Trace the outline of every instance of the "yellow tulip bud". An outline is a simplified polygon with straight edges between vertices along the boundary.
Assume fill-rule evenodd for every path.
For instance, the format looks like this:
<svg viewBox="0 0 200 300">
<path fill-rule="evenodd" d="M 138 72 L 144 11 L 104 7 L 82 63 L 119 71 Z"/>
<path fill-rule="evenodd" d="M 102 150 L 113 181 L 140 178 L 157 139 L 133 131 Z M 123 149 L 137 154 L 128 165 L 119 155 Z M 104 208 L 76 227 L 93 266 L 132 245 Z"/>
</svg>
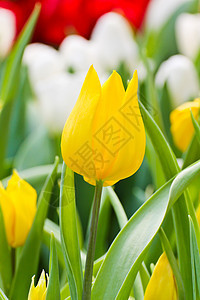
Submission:
<svg viewBox="0 0 200 300">
<path fill-rule="evenodd" d="M 195 99 L 195 100 L 191 102 L 187 102 L 183 104 L 170 113 L 170 118 L 171 126 L 171 130 L 175 145 L 183 152 L 187 149 L 191 141 L 194 134 L 194 129 L 191 117 L 190 109 L 197 121 L 200 109 L 200 99 Z"/>
<path fill-rule="evenodd" d="M 78 99 L 75 106 L 66 122 L 62 135 L 61 145 L 62 155 L 66 165 L 75 172 L 84 176 L 84 179 L 91 184 L 95 185 L 97 180 L 102 180 L 104 186 L 112 185 L 120 180 L 130 176 L 136 172 L 140 166 L 144 158 L 146 141 L 144 127 L 139 108 L 137 95 L 138 83 L 137 72 L 135 72 L 125 92 L 120 75 L 115 70 L 105 83 L 101 86 L 97 73 L 91 65 L 85 79 Z"/>
<path fill-rule="evenodd" d="M 144 300 L 157 300 L 155 299 L 164 300 L 174 300 L 178 299 L 177 294 L 176 285 L 172 270 L 166 255 L 164 252 L 160 257 L 156 265 L 150 280 L 147 286 L 145 293 Z"/>
<path fill-rule="evenodd" d="M 10 246 L 15 248 L 16 247 L 23 245 L 31 228 L 36 211 L 36 206 L 37 194 L 34 188 L 26 182 L 20 178 L 17 172 L 13 170 L 13 174 L 5 190 L 1 182 L 0 183 L 0 203 L 3 215 L 6 233 L 7 239 Z"/>
<path fill-rule="evenodd" d="M 39 279 L 37 286 L 35 288 L 34 281 L 35 276 L 32 277 L 32 281 L 31 286 L 29 291 L 28 300 L 45 300 L 47 291 L 46 281 L 45 274 L 44 270 L 43 270 Z"/>
</svg>

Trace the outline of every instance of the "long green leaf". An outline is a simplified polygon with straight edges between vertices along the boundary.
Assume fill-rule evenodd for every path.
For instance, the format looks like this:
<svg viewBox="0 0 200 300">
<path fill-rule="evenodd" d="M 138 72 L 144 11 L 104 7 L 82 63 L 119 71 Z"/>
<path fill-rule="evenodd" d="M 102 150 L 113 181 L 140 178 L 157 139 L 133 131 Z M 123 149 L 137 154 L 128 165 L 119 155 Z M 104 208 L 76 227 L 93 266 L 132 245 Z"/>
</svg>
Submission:
<svg viewBox="0 0 200 300">
<path fill-rule="evenodd" d="M 9 290 L 11 285 L 12 277 L 12 268 L 11 255 L 11 251 L 8 245 L 4 224 L 3 213 L 2 215 L 1 205 L 0 208 L 0 252 L 0 272 L 1 278 L 3 282 L 3 289 L 6 294 Z"/>
<path fill-rule="evenodd" d="M 198 294 L 200 298 L 200 257 L 199 250 L 195 233 L 194 225 L 192 220 L 190 216 L 189 215 L 190 229 L 190 238 L 191 256 L 191 262 L 192 266 L 193 284 L 193 296 L 195 300 L 196 298 L 196 292 L 198 289 Z M 197 290 L 196 288 L 197 285 Z"/>
<path fill-rule="evenodd" d="M 40 12 L 41 5 L 39 3 L 37 4 L 36 4 L 34 9 L 30 17 L 22 31 L 11 53 L 8 58 L 8 60 L 6 63 L 5 69 L 2 75 L 3 80 L 2 83 L 0 91 L 0 99 L 4 102 L 6 102 L 10 100 L 13 95 L 13 88 L 16 88 L 19 78 L 18 76 L 21 63 L 24 51 L 24 50 L 26 46 L 30 40 L 36 23 Z"/>
<path fill-rule="evenodd" d="M 190 203 L 191 212 L 188 211 L 188 207 L 186 203 L 186 199 L 183 194 L 173 207 L 172 212 L 173 217 L 176 236 L 177 247 L 180 270 L 182 277 L 186 293 L 186 299 L 191 300 L 192 296 L 192 284 L 191 263 L 188 257 L 190 257 L 189 236 L 189 227 L 188 214 L 190 213 L 194 219 L 196 218 L 192 204 Z M 160 160 L 166 179 L 168 180 L 178 173 L 180 170 L 175 155 L 170 147 L 161 131 L 141 102 L 140 103 L 140 107 L 144 122 L 146 130 L 150 138 L 156 152 Z M 185 246 L 182 247 L 183 242 Z M 189 197 L 187 200 L 190 201 Z"/>
<path fill-rule="evenodd" d="M 192 110 L 190 111 L 191 115 L 192 121 L 195 131 L 197 139 L 199 143 L 200 146 L 200 127 L 197 121 L 194 117 L 193 112 L 192 114 Z"/>
<path fill-rule="evenodd" d="M 159 235 L 165 252 L 166 252 L 167 257 L 173 271 L 173 273 L 175 277 L 177 285 L 178 293 L 179 300 L 184 300 L 185 298 L 185 293 L 183 284 L 181 276 L 176 259 L 172 250 L 169 242 L 165 233 L 163 229 L 161 228 L 159 231 Z"/>
<path fill-rule="evenodd" d="M 0 179 L 4 174 L 4 158 L 5 158 L 9 132 L 9 127 L 12 110 L 14 103 L 15 94 L 18 87 L 18 83 L 20 71 L 20 67 L 23 54 L 25 47 L 29 41 L 32 35 L 40 10 L 40 4 L 37 4 L 32 14 L 23 30 L 14 47 L 5 65 L 5 68 L 2 75 L 2 80 L 0 86 L 0 98 L 3 103 L 3 108 L 0 114 Z"/>
<path fill-rule="evenodd" d="M 59 272 L 56 247 L 55 239 L 53 233 L 51 235 L 51 240 L 50 257 L 49 270 L 50 274 L 48 284 L 47 292 L 46 296 L 46 300 L 60 300 L 60 296 L 59 277 Z"/>
<path fill-rule="evenodd" d="M 184 173 L 184 186 L 180 183 L 183 179 L 181 174 L 178 175 L 174 184 L 173 178 L 168 182 L 151 197 L 132 217 L 119 233 L 108 251 L 95 280 L 92 291 L 92 299 L 98 300 L 110 299 L 108 300 L 119 299 L 123 300 L 128 299 L 133 283 L 135 277 L 138 271 L 146 253 L 149 245 L 155 236 L 161 225 L 167 212 L 175 202 L 188 185 L 196 176 L 200 174 L 200 162 L 189 168 L 188 172 Z"/>
<path fill-rule="evenodd" d="M 47 178 L 42 191 L 39 198 L 37 211 L 34 220 L 33 224 L 27 239 L 24 246 L 23 246 L 19 260 L 19 263 L 15 273 L 11 290 L 10 299 L 17 300 L 27 300 L 28 291 L 30 286 L 30 282 L 32 277 L 37 271 L 40 250 L 42 238 L 43 230 L 44 223 L 47 215 L 52 189 L 54 185 L 55 180 L 57 176 L 57 168 L 59 161 L 58 157 L 56 157 L 54 165 L 52 171 Z"/>
<path fill-rule="evenodd" d="M 5 295 L 1 289 L 0 290 L 0 300 L 9 300 Z"/>
<path fill-rule="evenodd" d="M 50 220 L 46 218 L 43 231 L 43 242 L 50 250 L 51 234 L 53 232 L 55 240 L 56 245 L 56 249 L 58 257 L 58 260 L 60 265 L 64 270 L 65 266 L 65 263 L 63 254 L 61 245 L 60 230 L 59 226 Z"/>
<path fill-rule="evenodd" d="M 112 187 L 105 187 L 107 188 L 103 188 L 103 191 L 102 198 L 108 198 L 115 212 L 120 228 L 121 229 L 127 223 L 128 219 L 125 212 L 123 207 L 118 197 Z"/>
<path fill-rule="evenodd" d="M 74 175 L 72 171 L 63 163 L 63 168 L 61 181 L 60 202 L 60 218 L 61 240 L 66 266 L 71 296 L 74 300 L 82 298 L 82 288 L 83 278 L 81 262 L 80 254 L 80 250 L 78 238 L 77 222 L 76 215 L 75 190 L 74 185 Z"/>
</svg>

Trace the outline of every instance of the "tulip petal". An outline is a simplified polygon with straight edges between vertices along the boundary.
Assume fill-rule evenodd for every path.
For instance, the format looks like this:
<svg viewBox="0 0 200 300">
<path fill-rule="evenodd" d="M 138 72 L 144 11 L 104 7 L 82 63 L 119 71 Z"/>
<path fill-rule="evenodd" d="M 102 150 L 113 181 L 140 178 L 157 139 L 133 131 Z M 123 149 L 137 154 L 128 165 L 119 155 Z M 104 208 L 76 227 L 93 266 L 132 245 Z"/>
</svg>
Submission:
<svg viewBox="0 0 200 300">
<path fill-rule="evenodd" d="M 1 182 L 0 183 L 0 203 L 3 215 L 5 226 L 6 234 L 9 245 L 12 245 L 14 241 L 14 232 L 15 216 L 14 207 L 12 202 L 10 198 L 7 194 Z"/>
<path fill-rule="evenodd" d="M 62 135 L 61 144 L 61 149 L 63 158 L 67 166 L 75 172 L 84 176 L 96 178 L 96 172 L 93 161 L 92 136 L 91 128 L 92 128 L 94 122 L 94 118 L 97 106 L 101 96 L 101 87 L 99 79 L 97 74 L 92 65 L 87 74 L 78 99 L 69 117 L 66 122 Z"/>
<path fill-rule="evenodd" d="M 191 117 L 190 111 L 191 109 L 195 119 L 198 119 L 198 115 L 200 107 L 200 103 L 199 99 L 195 99 L 197 100 L 191 102 L 187 102 L 180 106 L 178 108 L 171 112 L 170 117 L 171 126 L 171 130 L 174 142 L 177 147 L 183 152 L 187 149 L 191 141 L 192 137 L 194 134 L 194 129 Z"/>
<path fill-rule="evenodd" d="M 94 162 L 96 170 L 96 179 L 104 179 L 106 173 L 108 169 L 110 169 L 115 159 L 115 155 L 116 149 L 120 145 L 115 146 L 116 143 L 118 143 L 117 139 L 120 138 L 121 133 L 121 129 L 117 119 L 118 117 L 119 110 L 122 105 L 125 92 L 121 77 L 115 70 L 113 72 L 106 82 L 102 85 L 102 95 L 101 99 L 98 103 L 96 111 L 92 128 L 92 148 L 95 150 L 96 156 L 94 156 Z"/>
<path fill-rule="evenodd" d="M 6 191 L 8 195 L 12 201 L 15 211 L 14 237 L 14 240 L 12 246 L 15 247 L 21 246 L 24 243 L 32 224 L 36 211 L 36 206 L 37 194 L 34 188 L 26 182 L 20 178 L 16 171 L 13 171 L 13 175 L 9 181 Z"/>
<path fill-rule="evenodd" d="M 165 253 L 163 253 L 159 259 L 156 265 L 150 280 L 147 286 L 145 293 L 144 300 L 153 300 L 157 299 L 162 300 L 174 300 L 178 299 L 177 295 L 176 286 L 172 270 Z"/>
<path fill-rule="evenodd" d="M 32 277 L 32 281 L 31 286 L 29 291 L 28 300 L 45 300 L 47 291 L 46 282 L 45 274 L 44 270 L 43 270 L 39 279 L 38 282 L 37 286 L 35 288 L 34 281 L 35 276 Z"/>
<path fill-rule="evenodd" d="M 106 180 L 105 184 L 109 185 L 111 182 L 118 181 L 122 179 L 130 176 L 136 172 L 139 168 L 144 158 L 146 142 L 145 130 L 139 107 L 137 93 L 138 84 L 137 71 L 134 74 L 132 79 L 129 84 L 124 98 L 123 103 L 119 111 L 117 119 L 120 124 L 121 128 L 121 143 L 117 155 L 116 159 L 113 164 L 111 168 L 106 175 Z"/>
</svg>

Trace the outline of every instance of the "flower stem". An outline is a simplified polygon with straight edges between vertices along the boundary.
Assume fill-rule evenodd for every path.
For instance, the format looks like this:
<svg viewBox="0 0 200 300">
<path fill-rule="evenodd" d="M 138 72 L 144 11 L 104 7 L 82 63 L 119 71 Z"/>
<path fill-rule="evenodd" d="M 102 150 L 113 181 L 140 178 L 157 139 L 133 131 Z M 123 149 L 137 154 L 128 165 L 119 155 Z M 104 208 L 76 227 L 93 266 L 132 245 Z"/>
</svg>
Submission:
<svg viewBox="0 0 200 300">
<path fill-rule="evenodd" d="M 95 192 L 93 205 L 91 223 L 90 228 L 90 232 L 88 248 L 86 260 L 85 273 L 84 277 L 83 290 L 82 300 L 90 300 L 91 298 L 92 274 L 93 276 L 93 267 L 95 252 L 96 237 L 97 233 L 97 229 L 99 214 L 101 198 L 102 189 L 103 185 L 103 183 L 101 180 L 96 182 Z"/>
</svg>

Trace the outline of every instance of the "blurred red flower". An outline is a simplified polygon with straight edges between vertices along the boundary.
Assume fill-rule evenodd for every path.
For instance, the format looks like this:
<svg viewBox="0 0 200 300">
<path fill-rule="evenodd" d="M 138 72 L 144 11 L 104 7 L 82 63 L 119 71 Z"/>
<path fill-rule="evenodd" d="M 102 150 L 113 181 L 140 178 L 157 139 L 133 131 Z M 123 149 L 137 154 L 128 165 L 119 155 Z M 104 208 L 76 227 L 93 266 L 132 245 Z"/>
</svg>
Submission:
<svg viewBox="0 0 200 300">
<path fill-rule="evenodd" d="M 91 32 L 98 18 L 105 13 L 111 11 L 116 11 L 124 15 L 136 29 L 141 27 L 142 23 L 148 4 L 151 0 L 72 0 L 16 0 L 14 1 L 9 0 L 5 1 L 0 1 L 0 6 L 9 9 L 15 13 L 17 30 L 19 32 L 28 18 L 36 2 L 42 2 L 42 7 L 41 12 L 35 32 L 34 41 L 37 41 L 58 46 L 67 34 L 75 32 L 87 38 L 89 38 Z"/>
</svg>

